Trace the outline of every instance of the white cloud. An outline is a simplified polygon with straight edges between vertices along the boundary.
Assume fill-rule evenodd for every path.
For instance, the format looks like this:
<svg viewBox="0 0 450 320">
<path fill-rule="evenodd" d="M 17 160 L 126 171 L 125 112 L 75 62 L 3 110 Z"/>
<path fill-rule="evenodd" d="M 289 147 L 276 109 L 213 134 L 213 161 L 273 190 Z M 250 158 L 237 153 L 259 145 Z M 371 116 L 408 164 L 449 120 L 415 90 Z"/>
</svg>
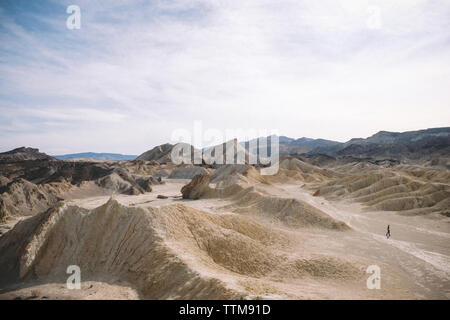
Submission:
<svg viewBox="0 0 450 320">
<path fill-rule="evenodd" d="M 191 0 L 161 1 L 154 2 L 137 1 L 125 6 L 123 1 L 78 1 L 82 14 L 82 29 L 73 31 L 65 29 L 64 15 L 37 16 L 53 30 L 34 34 L 11 19 L 0 19 L 7 31 L 0 35 L 12 55 L 2 54 L 0 61 L 0 112 L 9 115 L 0 124 L 5 133 L 0 136 L 1 148 L 5 150 L 20 145 L 38 145 L 46 152 L 98 150 L 137 153 L 169 140 L 172 130 L 182 127 L 190 129 L 194 120 L 203 120 L 205 128 L 274 128 L 284 135 L 296 137 L 305 136 L 344 140 L 357 136 L 368 136 L 379 130 L 406 130 L 448 125 L 450 114 L 448 89 L 450 80 L 449 53 L 449 27 L 450 5 L 443 1 L 366 1 L 362 0 L 320 1 L 213 1 Z M 382 20 L 381 29 L 367 29 L 367 5 L 379 6 Z"/>
</svg>

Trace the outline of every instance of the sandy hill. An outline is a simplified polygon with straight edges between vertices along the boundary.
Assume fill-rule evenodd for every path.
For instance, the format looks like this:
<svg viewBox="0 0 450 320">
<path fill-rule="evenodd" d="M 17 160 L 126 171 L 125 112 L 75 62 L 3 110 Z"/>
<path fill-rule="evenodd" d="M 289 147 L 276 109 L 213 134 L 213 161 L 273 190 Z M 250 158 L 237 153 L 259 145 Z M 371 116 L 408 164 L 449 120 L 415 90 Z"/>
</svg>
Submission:
<svg viewBox="0 0 450 320">
<path fill-rule="evenodd" d="M 450 216 L 450 174 L 448 170 L 442 170 L 410 165 L 406 166 L 397 166 L 393 168 L 384 168 L 376 165 L 362 166 L 363 163 L 353 163 L 340 168 L 340 172 L 344 173 L 343 176 L 332 179 L 318 186 L 316 194 L 331 199 L 349 199 L 363 204 L 370 210 L 394 211 L 406 215 L 423 215 L 431 213 L 436 213 L 446 216 Z"/>
<path fill-rule="evenodd" d="M 448 298 L 450 263 L 448 246 L 450 210 L 450 174 L 443 157 L 408 163 L 389 158 L 377 159 L 362 156 L 313 154 L 279 157 L 279 173 L 271 176 L 261 175 L 262 166 L 227 164 L 218 166 L 178 164 L 169 161 L 173 145 L 163 145 L 149 151 L 139 159 L 128 161 L 66 161 L 42 159 L 0 163 L 0 299 L 30 298 L 30 292 L 42 290 L 40 296 L 58 299 L 123 298 L 166 299 L 353 299 Z M 382 290 L 366 290 L 367 267 L 375 262 L 383 269 Z M 67 265 L 81 266 L 83 290 L 66 290 Z M 386 133 L 375 138 L 379 143 L 392 142 Z M 384 233 L 388 224 L 392 227 L 392 237 L 387 239 Z M 233 147 L 244 147 L 231 140 Z"/>
<path fill-rule="evenodd" d="M 31 281 L 64 282 L 67 277 L 66 270 L 68 265 L 76 264 L 82 269 L 84 279 L 114 284 L 119 280 L 137 290 L 141 298 L 150 299 L 222 299 L 257 298 L 259 293 L 265 292 L 254 280 L 267 284 L 273 294 L 279 292 L 275 280 L 286 273 L 293 279 L 315 278 L 319 281 L 341 281 L 341 285 L 361 281 L 364 275 L 361 266 L 339 258 L 321 255 L 305 256 L 286 253 L 290 242 L 288 234 L 273 230 L 242 215 L 212 214 L 179 204 L 155 208 L 133 208 L 125 206 L 112 199 L 105 204 L 92 210 L 64 204 L 20 223 L 10 232 L 0 238 L 0 271 L 2 275 L 0 285 L 4 287 L 19 281 L 26 283 Z"/>
<path fill-rule="evenodd" d="M 116 193 L 125 194 L 141 194 L 152 190 L 152 185 L 160 183 L 160 180 L 155 177 L 147 175 L 135 174 L 132 166 L 114 162 L 70 162 L 55 160 L 29 160 L 20 162 L 8 163 L 0 166 L 0 223 L 5 222 L 10 217 L 19 217 L 32 215 L 47 210 L 64 198 L 75 196 L 79 194 L 92 196 Z"/>
<path fill-rule="evenodd" d="M 224 165 L 214 169 L 199 166 L 151 163 L 143 160 L 93 163 L 54 161 L 27 161 L 0 166 L 0 213 L 6 209 L 9 215 L 28 215 L 0 236 L 0 299 L 28 298 L 31 291 L 42 290 L 42 295 L 52 298 L 86 299 L 112 297 L 154 299 L 222 299 L 371 298 L 445 297 L 448 269 L 445 242 L 448 236 L 445 212 L 448 208 L 448 171 L 413 165 L 396 165 L 391 167 L 365 161 L 342 163 L 329 168 L 321 168 L 293 157 L 283 157 L 280 162 L 280 176 L 261 176 L 259 168 L 249 165 Z M 382 290 L 367 290 L 365 269 L 374 261 L 381 266 L 384 274 Z M 67 265 L 79 265 L 82 271 L 82 291 L 65 290 Z M 388 222 L 393 227 L 393 239 L 388 240 L 382 235 Z M 154 177 L 165 177 L 164 184 L 155 184 Z M 413 217 L 384 211 L 397 210 Z M 145 186 L 153 188 L 152 192 L 140 192 Z M 427 229 L 431 223 L 440 228 Z M 195 175 L 191 182 L 184 177 Z M 171 175 L 182 179 L 167 179 Z"/>
</svg>

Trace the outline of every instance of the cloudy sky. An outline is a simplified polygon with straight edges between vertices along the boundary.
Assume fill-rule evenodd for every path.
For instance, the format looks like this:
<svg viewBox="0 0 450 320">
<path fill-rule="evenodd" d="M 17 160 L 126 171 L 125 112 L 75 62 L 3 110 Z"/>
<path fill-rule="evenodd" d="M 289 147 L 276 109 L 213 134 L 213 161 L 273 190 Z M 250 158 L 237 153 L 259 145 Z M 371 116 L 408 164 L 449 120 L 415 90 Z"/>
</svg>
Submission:
<svg viewBox="0 0 450 320">
<path fill-rule="evenodd" d="M 169 142 L 175 129 L 192 130 L 194 121 L 200 120 L 204 129 L 274 129 L 280 134 L 296 138 L 305 136 L 345 141 L 353 137 L 367 137 L 380 130 L 403 131 L 450 125 L 450 1 L 434 0 L 305 0 L 150 0 L 146 1 L 92 0 L 48 1 L 0 0 L 0 152 L 20 146 L 36 147 L 49 154 L 58 154 L 89 151 L 138 154 L 158 144 Z M 72 30 L 66 28 L 67 6 L 77 4 L 81 10 L 81 28 Z"/>
</svg>

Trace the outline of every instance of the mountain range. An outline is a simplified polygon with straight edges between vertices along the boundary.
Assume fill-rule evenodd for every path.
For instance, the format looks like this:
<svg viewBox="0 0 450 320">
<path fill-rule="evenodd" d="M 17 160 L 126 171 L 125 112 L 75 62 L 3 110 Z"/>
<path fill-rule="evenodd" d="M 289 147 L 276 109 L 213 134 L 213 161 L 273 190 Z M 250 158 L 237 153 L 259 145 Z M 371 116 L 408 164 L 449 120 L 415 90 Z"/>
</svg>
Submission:
<svg viewBox="0 0 450 320">
<path fill-rule="evenodd" d="M 327 146 L 317 144 L 313 149 L 307 152 L 307 154 L 323 154 L 333 156 L 350 156 L 362 158 L 363 157 L 379 159 L 382 158 L 391 158 L 400 160 L 407 159 L 419 159 L 424 157 L 441 156 L 446 156 L 450 155 L 450 127 L 445 127 L 441 128 L 434 128 L 414 131 L 402 132 L 395 132 L 381 131 L 365 139 L 359 138 L 355 138 L 343 143 L 330 144 Z"/>
<path fill-rule="evenodd" d="M 441 127 L 414 131 L 398 132 L 381 131 L 367 138 L 354 138 L 344 143 L 325 139 L 313 139 L 305 137 L 297 139 L 279 135 L 279 151 L 280 155 L 298 156 L 302 155 L 308 157 L 316 155 L 324 155 L 334 157 L 347 157 L 381 159 L 393 159 L 397 160 L 430 158 L 450 155 L 450 127 Z M 0 153 L 0 162 L 30 160 L 62 160 L 81 159 L 104 160 L 139 160 L 156 161 L 160 163 L 166 163 L 170 161 L 170 154 L 174 145 L 168 143 L 156 147 L 138 156 L 112 153 L 98 153 L 90 152 L 51 156 L 41 153 L 37 149 L 21 147 L 4 153 Z M 265 147 L 263 143 L 258 147 L 250 147 L 252 140 L 239 143 L 250 153 L 257 154 L 258 148 Z"/>
<path fill-rule="evenodd" d="M 90 152 L 87 152 L 83 153 L 78 153 L 72 154 L 58 155 L 52 156 L 60 160 L 84 159 L 101 160 L 113 160 L 117 161 L 124 160 L 124 161 L 128 160 L 132 160 L 136 159 L 137 155 L 128 155 L 112 153 L 100 153 Z"/>
<path fill-rule="evenodd" d="M 30 160 L 44 160 L 54 161 L 58 160 L 44 153 L 39 152 L 39 149 L 26 147 L 20 147 L 6 152 L 0 153 L 0 162 L 14 162 Z"/>
</svg>

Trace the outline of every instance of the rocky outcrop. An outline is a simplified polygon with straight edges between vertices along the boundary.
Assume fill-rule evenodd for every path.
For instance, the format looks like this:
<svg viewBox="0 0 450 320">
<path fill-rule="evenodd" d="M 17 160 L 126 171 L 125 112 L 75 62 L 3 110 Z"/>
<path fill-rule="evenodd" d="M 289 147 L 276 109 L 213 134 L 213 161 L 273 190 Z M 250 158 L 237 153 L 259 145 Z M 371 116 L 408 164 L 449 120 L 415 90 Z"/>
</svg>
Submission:
<svg viewBox="0 0 450 320">
<path fill-rule="evenodd" d="M 153 148 L 153 149 L 150 150 L 145 152 L 137 157 L 136 160 L 149 161 L 155 161 L 161 164 L 170 162 L 171 161 L 170 156 L 173 146 L 172 144 L 167 143 Z"/>
<path fill-rule="evenodd" d="M 121 163 L 73 162 L 41 160 L 24 161 L 5 163 L 0 166 L 0 223 L 4 223 L 9 216 L 30 216 L 47 210 L 56 204 L 60 199 L 71 198 L 71 192 L 90 186 L 97 186 L 96 190 L 102 194 L 109 194 L 116 193 L 132 195 L 137 195 L 152 191 L 152 185 L 161 183 L 160 179 L 147 175 L 138 175 L 131 173 L 128 167 Z"/>
<path fill-rule="evenodd" d="M 2 153 L 0 153 L 0 162 L 12 162 L 30 160 L 47 160 L 56 161 L 56 159 L 44 153 L 39 152 L 39 149 L 23 147 L 21 147 L 10 151 Z"/>
<path fill-rule="evenodd" d="M 205 175 L 199 174 L 194 177 L 191 181 L 191 182 L 186 185 L 182 187 L 181 191 L 183 199 L 198 199 L 203 195 L 204 195 L 211 190 L 209 186 L 210 178 L 209 174 Z"/>
<path fill-rule="evenodd" d="M 153 181 L 157 179 L 155 179 L 151 177 L 150 178 L 146 177 L 139 177 L 141 178 L 137 178 L 136 181 L 141 188 L 146 192 L 150 192 L 152 191 L 152 187 Z"/>
<path fill-rule="evenodd" d="M 41 185 L 36 185 L 24 179 L 19 179 L 5 186 L 1 195 L 0 196 L 0 223 L 5 222 L 9 216 L 30 216 L 46 210 L 56 204 L 60 198 L 48 187 Z"/>
<path fill-rule="evenodd" d="M 0 175 L 0 189 L 8 185 L 11 181 L 11 180 L 5 177 Z M 1 190 L 0 192 L 1 194 Z"/>
<path fill-rule="evenodd" d="M 136 158 L 136 160 L 148 161 L 152 161 L 161 164 L 165 164 L 173 162 L 178 163 L 172 159 L 172 152 L 174 148 L 178 149 L 180 158 L 184 158 L 183 150 L 190 150 L 190 155 L 187 155 L 187 159 L 184 159 L 184 163 L 189 164 L 194 164 L 194 154 L 201 154 L 201 150 L 195 149 L 192 145 L 184 143 L 178 143 L 174 145 L 168 143 L 156 147 L 150 150 L 145 152 Z"/>
</svg>

